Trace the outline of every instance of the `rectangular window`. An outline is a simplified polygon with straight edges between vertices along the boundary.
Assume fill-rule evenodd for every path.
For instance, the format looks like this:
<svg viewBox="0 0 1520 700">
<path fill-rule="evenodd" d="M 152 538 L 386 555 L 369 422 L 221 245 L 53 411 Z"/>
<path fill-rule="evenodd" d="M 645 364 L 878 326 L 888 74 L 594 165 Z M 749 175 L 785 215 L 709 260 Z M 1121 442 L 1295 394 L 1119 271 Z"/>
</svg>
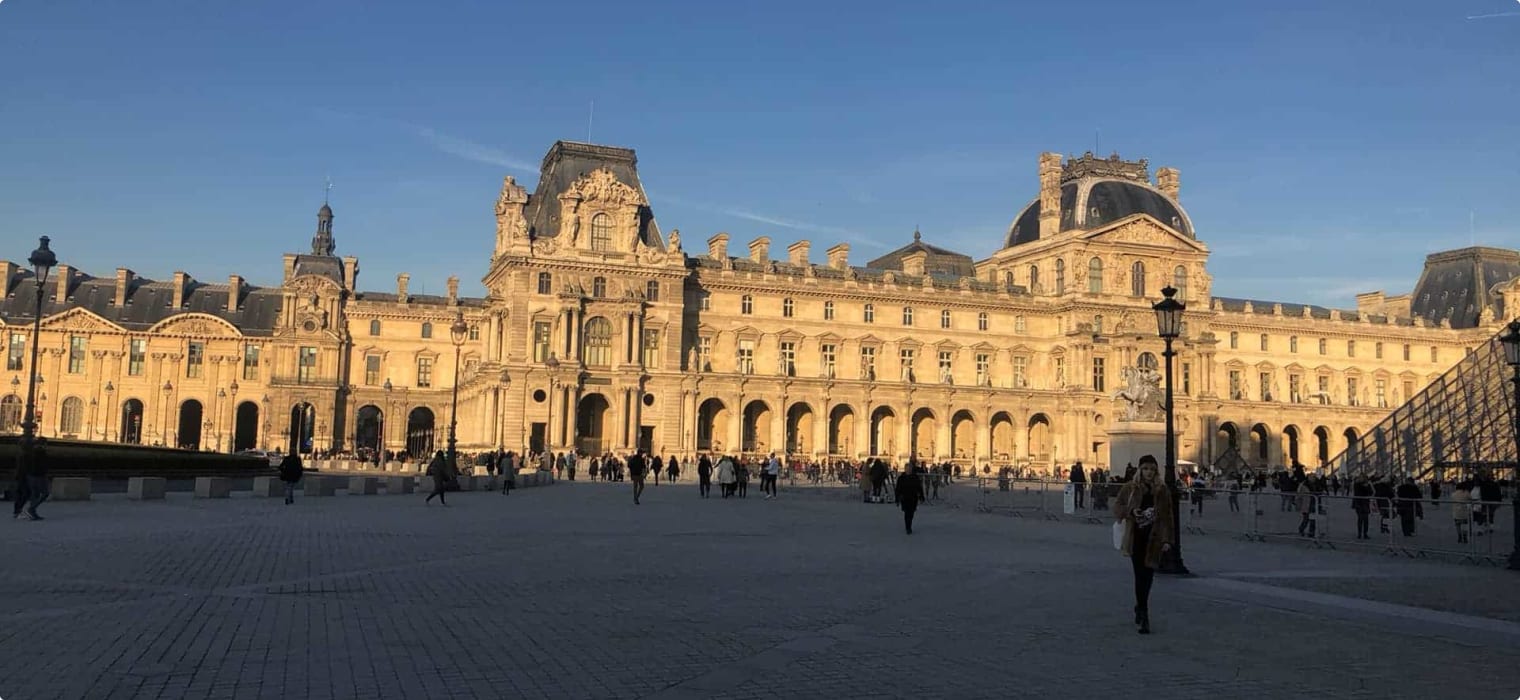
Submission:
<svg viewBox="0 0 1520 700">
<path fill-rule="evenodd" d="M 1239 370 L 1230 370 L 1228 374 L 1229 398 L 1233 400 L 1241 400 L 1243 397 L 1243 392 L 1242 385 L 1243 381 L 1242 374 Z"/>
<path fill-rule="evenodd" d="M 25 355 L 26 334 L 18 332 L 12 332 L 9 338 L 6 366 L 7 371 L 19 371 L 23 368 Z"/>
<path fill-rule="evenodd" d="M 1325 405 L 1330 402 L 1330 377 L 1327 375 L 1320 375 L 1318 378 L 1318 399 L 1320 404 Z"/>
<path fill-rule="evenodd" d="M 1437 346 L 1432 346 L 1429 348 L 1430 360 L 1431 363 L 1437 363 L 1439 355 Z"/>
<path fill-rule="evenodd" d="M 711 295 L 705 292 L 699 293 L 699 309 L 702 311 L 711 311 Z"/>
<path fill-rule="evenodd" d="M 915 350 L 911 348 L 904 348 L 900 350 L 900 372 L 901 380 L 910 382 L 915 380 L 914 372 Z"/>
<path fill-rule="evenodd" d="M 941 383 L 953 383 L 953 351 L 938 351 L 938 369 Z"/>
<path fill-rule="evenodd" d="M 914 325 L 914 312 L 912 307 L 904 307 L 902 310 L 902 325 L 906 326 L 910 326 Z"/>
<path fill-rule="evenodd" d="M 1269 334 L 1260 334 L 1259 345 L 1260 350 L 1264 352 L 1269 350 Z"/>
<path fill-rule="evenodd" d="M 1094 357 L 1092 364 L 1092 387 L 1094 391 L 1101 392 L 1106 391 L 1106 381 L 1105 358 L 1101 357 Z"/>
<path fill-rule="evenodd" d="M 1402 349 L 1403 351 L 1403 360 L 1407 362 L 1411 361 L 1412 351 L 1412 346 L 1408 344 L 1404 344 Z"/>
<path fill-rule="evenodd" d="M 699 337 L 698 344 L 698 351 L 699 371 L 708 372 L 712 371 L 711 361 L 712 355 L 712 338 L 708 336 Z"/>
<path fill-rule="evenodd" d="M 834 320 L 835 316 L 835 309 L 833 301 L 826 301 L 824 305 L 824 315 L 823 313 L 824 320 Z"/>
<path fill-rule="evenodd" d="M 1386 380 L 1378 379 L 1375 383 L 1375 405 L 1379 408 L 1387 408 L 1386 384 Z"/>
<path fill-rule="evenodd" d="M 1383 359 L 1383 343 L 1377 342 L 1375 345 L 1375 359 Z"/>
<path fill-rule="evenodd" d="M 738 344 L 738 369 L 739 373 L 747 375 L 754 373 L 754 340 L 740 340 Z"/>
<path fill-rule="evenodd" d="M 470 325 L 467 334 L 467 339 L 471 341 L 478 341 L 480 337 L 479 325 Z"/>
<path fill-rule="evenodd" d="M 68 363 L 68 373 L 73 374 L 82 374 L 85 370 L 86 347 L 87 339 L 83 336 L 71 336 L 70 341 Z"/>
<path fill-rule="evenodd" d="M 643 363 L 645 367 L 657 367 L 659 356 L 660 331 L 656 329 L 645 329 L 644 333 L 642 353 L 643 355 Z"/>
<path fill-rule="evenodd" d="M 186 366 L 186 378 L 201 378 L 204 364 L 204 355 L 205 351 L 204 344 L 199 342 L 190 342 L 188 346 Z"/>
<path fill-rule="evenodd" d="M 1354 377 L 1347 377 L 1347 404 L 1353 406 L 1361 405 L 1359 401 L 1358 380 Z"/>
<path fill-rule="evenodd" d="M 1191 363 L 1184 362 L 1182 365 L 1182 393 L 1185 395 L 1191 395 Z"/>
<path fill-rule="evenodd" d="M 432 386 L 433 358 L 429 357 L 419 357 L 417 361 L 417 387 L 422 388 L 428 388 Z"/>
<path fill-rule="evenodd" d="M 869 380 L 874 380 L 876 376 L 876 369 L 875 365 L 876 355 L 876 348 L 872 346 L 866 346 L 861 348 L 861 378 Z"/>
<path fill-rule="evenodd" d="M 1013 380 L 1013 386 L 1016 388 L 1025 388 L 1027 385 L 1027 366 L 1028 358 L 1021 356 L 1012 356 Z"/>
<path fill-rule="evenodd" d="M 1302 381 L 1300 375 L 1294 374 L 1289 376 L 1289 389 L 1290 395 L 1289 400 L 1293 403 L 1302 403 Z"/>
<path fill-rule="evenodd" d="M 1259 373 L 1259 390 L 1262 401 L 1272 401 L 1273 397 L 1271 388 L 1272 384 L 1272 375 L 1269 373 Z"/>
<path fill-rule="evenodd" d="M 367 355 L 365 358 L 365 384 L 371 386 L 375 386 L 381 383 L 380 375 L 381 371 L 381 356 L 377 355 Z"/>
<path fill-rule="evenodd" d="M 796 343 L 791 341 L 785 341 L 780 343 L 780 368 L 784 376 L 796 376 L 795 368 L 796 356 Z"/>
<path fill-rule="evenodd" d="M 1318 353 L 1321 355 L 1327 355 L 1327 339 L 1321 338 L 1318 342 Z"/>
<path fill-rule="evenodd" d="M 943 310 L 941 314 L 941 329 L 949 329 L 952 325 L 952 313 L 948 310 Z"/>
<path fill-rule="evenodd" d="M 1015 317 L 1015 333 L 1025 333 L 1027 329 L 1027 325 L 1026 318 L 1021 315 Z M 981 330 L 987 330 L 987 327 L 982 327 Z"/>
<path fill-rule="evenodd" d="M 1289 342 L 1290 348 L 1289 347 L 1290 353 L 1298 353 L 1298 340 L 1296 336 L 1290 336 Z"/>
<path fill-rule="evenodd" d="M 825 377 L 832 378 L 836 376 L 836 346 L 833 344 L 822 344 L 821 351 L 824 374 Z"/>
<path fill-rule="evenodd" d="M 1057 388 L 1064 388 L 1066 385 L 1066 362 L 1064 357 L 1057 357 L 1055 360 L 1055 379 Z"/>
<path fill-rule="evenodd" d="M 317 355 L 318 349 L 315 347 L 305 346 L 299 348 L 298 363 L 298 383 L 304 384 L 313 382 L 316 376 L 317 360 Z"/>
<path fill-rule="evenodd" d="M 979 353 L 975 355 L 976 369 L 976 381 L 979 386 L 990 386 L 990 355 L 986 353 Z"/>
<path fill-rule="evenodd" d="M 551 343 L 551 323 L 547 321 L 536 321 L 533 325 L 533 346 L 532 355 L 534 363 L 544 363 L 549 359 Z"/>
<path fill-rule="evenodd" d="M 243 377 L 245 381 L 250 380 L 258 380 L 260 371 L 260 346 L 252 345 L 245 346 L 243 362 Z"/>
<path fill-rule="evenodd" d="M 1413 381 L 1406 380 L 1402 382 L 1402 400 L 1406 402 L 1412 399 L 1415 392 L 1415 386 Z"/>
<path fill-rule="evenodd" d="M 1350 358 L 1354 358 L 1356 355 L 1356 344 L 1354 340 L 1347 340 L 1347 356 Z"/>
</svg>

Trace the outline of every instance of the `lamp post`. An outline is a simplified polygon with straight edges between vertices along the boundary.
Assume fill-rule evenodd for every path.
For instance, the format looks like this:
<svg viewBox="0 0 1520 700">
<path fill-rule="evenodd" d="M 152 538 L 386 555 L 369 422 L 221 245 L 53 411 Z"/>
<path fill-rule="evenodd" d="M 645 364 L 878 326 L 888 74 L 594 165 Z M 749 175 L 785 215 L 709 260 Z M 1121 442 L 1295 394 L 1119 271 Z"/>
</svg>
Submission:
<svg viewBox="0 0 1520 700">
<path fill-rule="evenodd" d="M 451 339 L 455 348 L 454 379 L 453 384 L 448 441 L 448 462 L 451 468 L 457 470 L 457 402 L 458 398 L 460 354 L 468 333 L 469 328 L 463 318 L 462 311 L 456 311 L 456 319 L 450 327 Z"/>
<path fill-rule="evenodd" d="M 225 390 L 219 388 L 216 395 L 218 405 L 215 411 L 213 412 L 215 425 L 215 437 L 216 441 L 215 446 L 211 451 L 218 451 L 222 449 L 221 408 L 227 405 L 227 394 Z M 214 420 L 208 420 L 211 424 Z"/>
<path fill-rule="evenodd" d="M 28 261 L 33 267 L 36 283 L 31 355 L 27 395 L 22 424 L 21 457 L 29 473 L 37 427 L 35 397 L 38 378 L 38 367 L 40 332 L 40 324 L 45 285 L 51 268 L 57 264 L 57 257 L 49 248 L 49 237 L 41 236 L 39 240 L 40 246 L 30 254 Z"/>
<path fill-rule="evenodd" d="M 171 381 L 166 381 L 162 388 L 163 393 L 165 397 L 164 402 L 164 407 L 162 411 L 161 434 L 161 442 L 164 447 L 174 447 L 169 443 L 168 434 L 168 427 L 170 398 L 173 391 L 173 386 Z"/>
<path fill-rule="evenodd" d="M 232 453 L 236 451 L 237 416 L 237 409 L 236 398 L 239 388 L 238 382 L 234 379 L 230 384 L 229 389 L 229 395 L 232 400 L 228 403 L 230 428 L 228 435 L 228 452 Z"/>
<path fill-rule="evenodd" d="M 90 404 L 91 416 L 89 426 L 86 432 L 86 440 L 94 440 L 96 435 L 99 406 L 98 398 L 92 396 L 90 400 Z M 103 430 L 100 432 L 103 434 Z"/>
<path fill-rule="evenodd" d="M 1177 291 L 1174 287 L 1168 286 L 1162 290 L 1164 298 L 1152 306 L 1157 318 L 1158 334 L 1164 341 L 1165 383 L 1165 479 L 1172 501 L 1172 527 L 1175 541 L 1170 549 L 1164 552 L 1158 568 L 1163 574 L 1190 575 L 1182 556 L 1180 517 L 1181 502 L 1176 473 L 1176 446 L 1173 377 L 1174 342 L 1181 334 L 1182 320 L 1186 305 L 1175 298 Z"/>
<path fill-rule="evenodd" d="M 389 460 L 385 452 L 386 441 L 385 424 L 387 418 L 392 409 L 392 398 L 393 384 L 388 377 L 383 384 L 383 389 L 385 393 L 385 410 L 381 414 L 379 422 L 379 429 L 377 439 L 376 451 L 378 459 L 382 465 Z"/>
<path fill-rule="evenodd" d="M 109 380 L 104 388 L 107 401 L 106 425 L 103 437 L 105 441 L 111 441 L 111 430 L 113 413 L 115 409 L 111 398 L 115 389 L 114 385 Z"/>
<path fill-rule="evenodd" d="M 1512 320 L 1508 325 L 1507 332 L 1499 338 L 1504 348 L 1506 362 L 1511 367 L 1514 386 L 1514 401 L 1512 405 L 1512 425 L 1516 446 L 1516 466 L 1512 475 L 1512 485 L 1513 493 L 1512 512 L 1514 519 L 1514 546 L 1508 561 L 1508 569 L 1513 570 L 1520 570 L 1520 320 Z"/>
</svg>

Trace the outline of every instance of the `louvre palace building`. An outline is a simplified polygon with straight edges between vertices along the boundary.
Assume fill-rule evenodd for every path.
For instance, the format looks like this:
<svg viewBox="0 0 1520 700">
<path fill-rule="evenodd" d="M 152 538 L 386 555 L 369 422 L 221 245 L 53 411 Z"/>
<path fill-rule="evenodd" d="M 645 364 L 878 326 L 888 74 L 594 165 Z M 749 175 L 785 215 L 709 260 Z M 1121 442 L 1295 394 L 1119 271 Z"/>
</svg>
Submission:
<svg viewBox="0 0 1520 700">
<path fill-rule="evenodd" d="M 852 260 L 849 244 L 711 234 L 703 243 L 659 226 L 630 149 L 559 141 L 546 154 L 534 193 L 507 177 L 494 204 L 497 224 L 483 298 L 461 297 L 452 278 L 446 295 L 411 294 L 405 273 L 383 291 L 360 288 L 360 259 L 337 254 L 333 211 L 322 206 L 309 251 L 284 255 L 278 286 L 256 287 L 241 276 L 203 281 L 186 272 L 151 281 L 124 267 L 99 277 L 60 264 L 42 289 L 40 421 L 43 436 L 215 450 L 341 451 L 376 447 L 418 455 L 443 446 L 456 384 L 459 449 L 622 451 L 641 446 L 665 453 L 784 453 L 802 458 L 918 457 L 979 466 L 1105 465 L 1125 367 L 1156 367 L 1163 351 L 1151 306 L 1170 284 L 1188 306 L 1174 370 L 1180 457 L 1205 465 L 1238 459 L 1249 465 L 1322 464 L 1494 333 L 1520 302 L 1520 252 L 1477 247 L 1432 254 L 1408 294 L 1359 294 L 1354 310 L 1214 296 L 1207 244 L 1180 203 L 1180 171 L 1112 157 L 1041 155 L 1029 181 L 1033 201 L 1013 212 L 1002 248 L 983 260 L 945 249 L 914 231 L 902 247 L 871 261 Z M 0 376 L 0 431 L 17 433 L 28 372 L 36 280 L 24 263 L 0 262 L 0 329 L 6 342 L 6 372 Z"/>
</svg>

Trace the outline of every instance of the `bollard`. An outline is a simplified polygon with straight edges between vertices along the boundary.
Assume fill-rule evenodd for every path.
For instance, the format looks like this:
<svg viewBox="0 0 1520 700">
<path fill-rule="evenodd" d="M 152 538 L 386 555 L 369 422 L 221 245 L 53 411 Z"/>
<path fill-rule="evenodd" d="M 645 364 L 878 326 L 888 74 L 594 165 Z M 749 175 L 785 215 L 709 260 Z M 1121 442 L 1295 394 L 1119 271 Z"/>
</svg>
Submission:
<svg viewBox="0 0 1520 700">
<path fill-rule="evenodd" d="M 311 497 L 333 496 L 336 488 L 336 484 L 333 478 L 317 475 L 306 475 L 303 479 L 303 495 Z"/>
<path fill-rule="evenodd" d="M 50 500 L 61 501 L 72 501 L 91 500 L 91 482 L 89 478 L 83 477 L 61 477 L 52 479 Z"/>
<path fill-rule="evenodd" d="M 127 493 L 130 500 L 164 500 L 166 492 L 166 479 L 157 477 L 130 477 L 128 481 Z"/>
<path fill-rule="evenodd" d="M 208 498 L 215 499 L 228 498 L 231 490 L 231 481 L 224 477 L 196 477 L 194 485 L 194 497 L 199 498 Z"/>
<path fill-rule="evenodd" d="M 263 476 L 253 478 L 253 497 L 283 497 L 284 492 L 283 487 L 283 482 L 277 477 Z"/>
<path fill-rule="evenodd" d="M 391 476 L 386 478 L 386 493 L 392 495 L 401 495 L 414 493 L 415 485 L 415 481 L 413 477 L 407 476 Z"/>
<path fill-rule="evenodd" d="M 349 478 L 347 490 L 349 495 L 374 495 L 378 493 L 378 481 L 375 477 L 355 476 Z"/>
</svg>

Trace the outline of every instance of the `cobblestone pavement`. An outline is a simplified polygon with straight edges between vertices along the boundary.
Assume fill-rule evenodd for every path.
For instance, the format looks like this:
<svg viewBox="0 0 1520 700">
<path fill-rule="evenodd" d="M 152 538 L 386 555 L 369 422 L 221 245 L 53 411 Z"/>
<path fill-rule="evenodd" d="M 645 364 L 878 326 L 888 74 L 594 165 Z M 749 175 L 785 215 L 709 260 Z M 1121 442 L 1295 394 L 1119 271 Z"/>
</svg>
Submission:
<svg viewBox="0 0 1520 700">
<path fill-rule="evenodd" d="M 1165 698 L 1513 698 L 1520 694 L 1520 610 L 1515 572 L 1207 537 L 1184 543 L 1195 579 L 1158 578 L 1153 604 L 1156 635 L 1138 636 L 1130 623 L 1129 565 L 1112 551 L 1107 526 L 994 516 L 947 504 L 924 508 L 915 535 L 904 536 L 897 510 L 784 489 L 779 500 L 699 500 L 692 485 L 650 487 L 641 506 L 632 505 L 627 485 L 578 483 L 515 492 L 450 494 L 450 507 L 424 506 L 421 495 L 306 498 L 287 508 L 277 499 L 194 500 L 178 493 L 158 504 L 113 499 L 46 505 L 44 522 L 11 522 L 0 528 L 7 565 L 0 578 L 0 698 L 421 698 L 1099 697 L 1129 685 Z"/>
</svg>

